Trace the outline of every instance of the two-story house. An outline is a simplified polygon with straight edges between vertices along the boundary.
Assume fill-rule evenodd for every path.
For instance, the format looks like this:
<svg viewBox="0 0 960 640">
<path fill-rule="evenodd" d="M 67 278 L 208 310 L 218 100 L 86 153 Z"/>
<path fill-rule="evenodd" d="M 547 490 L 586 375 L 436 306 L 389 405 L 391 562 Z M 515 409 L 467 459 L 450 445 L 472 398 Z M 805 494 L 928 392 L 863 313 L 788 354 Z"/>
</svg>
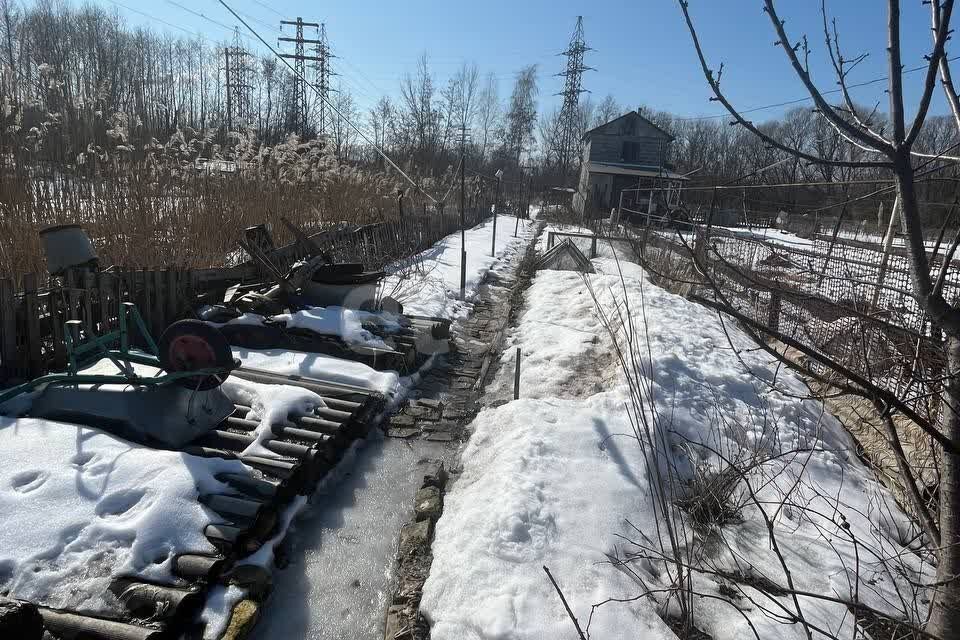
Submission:
<svg viewBox="0 0 960 640">
<path fill-rule="evenodd" d="M 645 214 L 651 211 L 651 188 L 671 188 L 668 198 L 655 198 L 655 201 L 670 202 L 679 192 L 679 187 L 686 178 L 670 171 L 670 165 L 666 162 L 673 137 L 636 112 L 632 111 L 586 132 L 582 139 L 583 147 L 581 169 L 577 190 L 573 196 L 573 208 L 584 217 L 603 217 L 620 206 L 622 192 L 624 209 Z"/>
</svg>

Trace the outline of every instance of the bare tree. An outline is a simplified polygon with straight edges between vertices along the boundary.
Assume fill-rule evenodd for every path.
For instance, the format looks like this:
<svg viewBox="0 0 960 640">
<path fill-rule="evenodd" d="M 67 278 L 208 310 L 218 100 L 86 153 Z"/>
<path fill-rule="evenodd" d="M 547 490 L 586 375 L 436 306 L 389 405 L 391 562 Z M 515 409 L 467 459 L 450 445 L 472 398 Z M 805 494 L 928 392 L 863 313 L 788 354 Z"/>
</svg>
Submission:
<svg viewBox="0 0 960 640">
<path fill-rule="evenodd" d="M 537 118 L 536 99 L 538 93 L 537 78 L 537 65 L 531 65 L 521 69 L 516 78 L 507 114 L 503 140 L 505 156 L 519 167 L 522 155 L 527 150 L 533 141 L 533 134 Z"/>
<path fill-rule="evenodd" d="M 616 118 L 624 113 L 623 108 L 616 100 L 612 94 L 608 94 L 596 106 L 590 126 L 591 128 L 599 126 Z"/>
<path fill-rule="evenodd" d="M 941 448 L 939 499 L 939 519 L 921 518 L 937 556 L 937 577 L 926 631 L 937 638 L 951 637 L 960 627 L 960 308 L 945 300 L 943 290 L 947 269 L 960 243 L 960 235 L 952 243 L 938 271 L 933 274 L 924 242 L 924 223 L 920 215 L 917 187 L 916 145 L 926 119 L 939 75 L 957 123 L 960 128 L 960 102 L 952 83 L 945 48 L 949 38 L 954 0 L 932 0 L 930 4 L 933 41 L 927 64 L 924 83 L 914 118 L 909 123 L 905 115 L 901 42 L 901 3 L 897 0 L 887 0 L 887 59 L 890 126 L 886 129 L 876 129 L 870 113 L 853 103 L 847 82 L 849 72 L 861 57 L 843 57 L 835 27 L 831 32 L 824 8 L 824 37 L 845 104 L 841 108 L 828 102 L 812 78 L 808 63 L 810 49 L 807 37 L 790 36 L 773 0 L 764 0 L 764 8 L 776 37 L 776 43 L 812 99 L 820 115 L 844 142 L 865 152 L 864 157 L 827 157 L 797 147 L 792 141 L 779 138 L 751 122 L 727 99 L 721 88 L 723 64 L 716 71 L 708 63 L 692 19 L 687 0 L 678 0 L 703 72 L 716 100 L 726 108 L 736 123 L 768 145 L 802 161 L 824 166 L 878 170 L 894 180 L 902 226 L 906 231 L 913 297 L 943 336 L 942 346 L 947 364 L 942 395 L 939 425 L 925 425 L 929 435 Z M 912 487 L 908 492 L 912 497 L 920 494 L 913 479 L 904 471 L 902 481 Z M 895 409 L 888 401 L 882 402 L 885 413 Z M 913 504 L 920 514 L 927 513 L 923 504 Z"/>
<path fill-rule="evenodd" d="M 487 77 L 483 87 L 480 91 L 477 110 L 479 131 L 478 142 L 480 159 L 481 163 L 485 162 L 488 148 L 498 127 L 501 116 L 501 108 L 497 80 L 494 74 L 490 73 Z"/>
</svg>

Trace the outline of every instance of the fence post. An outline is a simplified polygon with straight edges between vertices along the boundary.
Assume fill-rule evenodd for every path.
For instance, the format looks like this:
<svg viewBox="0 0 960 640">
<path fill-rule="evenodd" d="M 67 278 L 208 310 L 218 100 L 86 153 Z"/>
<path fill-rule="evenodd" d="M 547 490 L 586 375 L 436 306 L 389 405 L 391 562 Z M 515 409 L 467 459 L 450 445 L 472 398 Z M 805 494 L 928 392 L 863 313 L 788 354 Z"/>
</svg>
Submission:
<svg viewBox="0 0 960 640">
<path fill-rule="evenodd" d="M 16 312 L 13 281 L 9 279 L 1 279 L 0 284 L 0 368 L 3 372 L 3 378 L 11 377 L 15 374 L 16 351 Z"/>
<path fill-rule="evenodd" d="M 515 367 L 514 390 L 514 400 L 519 399 L 520 374 L 521 368 L 521 347 L 516 347 Z"/>
<path fill-rule="evenodd" d="M 40 375 L 42 369 L 41 356 L 41 341 L 38 312 L 37 275 L 32 273 L 24 276 L 23 280 L 24 292 L 25 316 L 26 332 L 25 330 L 26 342 L 24 352 L 26 359 L 26 367 L 31 378 Z"/>
<path fill-rule="evenodd" d="M 591 241 L 590 258 L 592 259 L 597 257 L 597 239 L 595 235 L 594 235 Z"/>
</svg>

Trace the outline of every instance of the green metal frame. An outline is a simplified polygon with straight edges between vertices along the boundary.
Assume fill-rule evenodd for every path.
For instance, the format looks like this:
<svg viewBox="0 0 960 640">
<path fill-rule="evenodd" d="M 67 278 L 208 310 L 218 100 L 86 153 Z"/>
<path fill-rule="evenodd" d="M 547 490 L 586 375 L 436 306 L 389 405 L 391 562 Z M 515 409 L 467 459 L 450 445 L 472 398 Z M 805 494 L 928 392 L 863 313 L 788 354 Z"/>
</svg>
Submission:
<svg viewBox="0 0 960 640">
<path fill-rule="evenodd" d="M 129 302 L 120 304 L 117 330 L 99 336 L 95 335 L 82 342 L 78 342 L 81 321 L 72 320 L 65 323 L 64 338 L 68 359 L 68 368 L 66 372 L 49 374 L 3 391 L 0 395 L 0 405 L 18 396 L 45 385 L 86 384 L 133 384 L 145 386 L 162 386 L 186 379 L 229 374 L 230 368 L 208 368 L 189 371 L 171 372 L 149 377 L 138 376 L 133 370 L 131 364 L 140 364 L 162 369 L 158 355 L 158 347 L 134 304 Z M 109 358 L 118 369 L 119 374 L 81 374 L 79 370 L 104 357 Z M 147 344 L 147 353 L 130 351 L 130 334 L 127 323 L 130 316 Z M 113 348 L 118 343 L 120 348 Z M 76 330 L 77 338 L 73 337 Z"/>
</svg>

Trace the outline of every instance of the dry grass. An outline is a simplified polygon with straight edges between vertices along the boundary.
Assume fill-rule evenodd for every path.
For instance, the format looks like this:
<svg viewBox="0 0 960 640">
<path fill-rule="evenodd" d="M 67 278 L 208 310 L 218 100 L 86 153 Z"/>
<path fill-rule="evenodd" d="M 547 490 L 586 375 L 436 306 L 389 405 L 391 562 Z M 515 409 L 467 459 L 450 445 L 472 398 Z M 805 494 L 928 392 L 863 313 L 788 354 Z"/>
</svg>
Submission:
<svg viewBox="0 0 960 640">
<path fill-rule="evenodd" d="M 82 223 L 94 242 L 102 265 L 116 264 L 131 268 L 162 267 L 200 268 L 226 265 L 244 228 L 261 223 L 270 224 L 278 242 L 293 241 L 279 219 L 283 215 L 308 231 L 341 223 L 360 224 L 397 218 L 397 176 L 338 163 L 330 150 L 317 142 L 300 144 L 294 139 L 274 147 L 263 147 L 248 139 L 236 139 L 229 155 L 237 170 L 197 169 L 194 160 L 201 152 L 217 157 L 222 150 L 205 138 L 186 139 L 180 132 L 164 145 L 153 143 L 137 150 L 121 143 L 111 150 L 92 149 L 73 165 L 50 164 L 25 152 L 0 164 L 0 278 L 20 279 L 25 273 L 44 273 L 45 266 L 37 232 L 46 226 L 69 223 Z M 408 196 L 405 209 L 420 211 L 423 203 Z"/>
</svg>

